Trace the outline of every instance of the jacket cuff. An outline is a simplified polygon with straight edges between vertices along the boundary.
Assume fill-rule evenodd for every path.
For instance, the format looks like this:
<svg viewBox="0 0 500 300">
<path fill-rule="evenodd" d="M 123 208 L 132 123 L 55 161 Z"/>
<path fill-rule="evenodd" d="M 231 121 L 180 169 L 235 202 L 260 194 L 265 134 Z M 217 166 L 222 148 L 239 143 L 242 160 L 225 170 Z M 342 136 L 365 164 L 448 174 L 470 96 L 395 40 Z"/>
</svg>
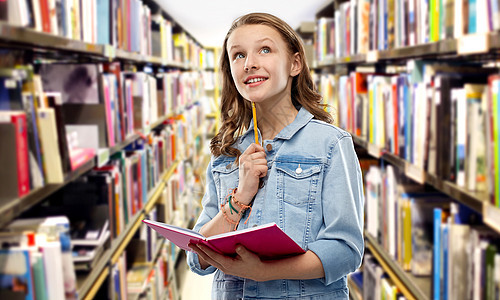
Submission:
<svg viewBox="0 0 500 300">
<path fill-rule="evenodd" d="M 318 240 L 308 245 L 308 249 L 315 253 L 321 261 L 324 270 L 325 276 L 322 280 L 325 285 L 328 285 L 339 280 L 345 275 L 355 271 L 360 266 L 362 254 L 349 247 L 345 243 L 334 240 Z"/>
<path fill-rule="evenodd" d="M 198 255 L 195 253 L 190 251 L 186 251 L 187 257 L 187 262 L 189 267 L 191 271 L 197 274 L 202 276 L 210 274 L 214 272 L 215 272 L 216 268 L 212 266 L 207 267 L 206 269 L 202 269 L 200 264 L 199 261 Z"/>
</svg>

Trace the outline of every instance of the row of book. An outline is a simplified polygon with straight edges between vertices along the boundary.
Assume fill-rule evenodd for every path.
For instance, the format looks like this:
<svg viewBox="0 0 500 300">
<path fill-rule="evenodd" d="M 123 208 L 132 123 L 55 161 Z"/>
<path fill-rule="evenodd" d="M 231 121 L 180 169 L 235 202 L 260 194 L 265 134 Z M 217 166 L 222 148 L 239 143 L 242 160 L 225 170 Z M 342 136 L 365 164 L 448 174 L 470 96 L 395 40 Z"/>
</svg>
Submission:
<svg viewBox="0 0 500 300">
<path fill-rule="evenodd" d="M 116 263 L 112 266 L 109 278 L 108 294 L 110 299 L 173 299 L 173 287 L 171 283 L 173 265 L 175 265 L 175 257 L 172 253 L 173 249 L 172 245 L 143 223 L 139 228 L 125 250 Z M 177 179 L 171 178 L 163 191 L 157 203 L 157 205 L 144 217 L 149 220 L 161 220 L 165 222 L 173 222 L 174 214 L 178 209 L 176 205 L 177 200 L 180 196 L 178 186 L 176 183 Z"/>
<path fill-rule="evenodd" d="M 77 299 L 76 277 L 72 260 L 70 238 L 69 221 L 66 216 L 18 220 L 9 225 L 2 234 L 1 239 L 3 247 L 0 251 L 1 262 L 0 274 L 1 280 L 0 293 L 2 299 Z"/>
<path fill-rule="evenodd" d="M 357 299 L 377 300 L 405 300 L 406 298 L 401 291 L 383 269 L 373 256 L 369 252 L 364 255 L 362 272 L 357 272 L 350 275 L 350 279 L 355 285 L 355 287 L 361 287 L 359 293 L 361 297 Z"/>
<path fill-rule="evenodd" d="M 5 21 L 12 25 L 32 28 L 38 31 L 95 44 L 108 45 L 134 53 L 162 58 L 163 62 L 178 62 L 194 68 L 204 68 L 205 49 L 184 32 L 173 33 L 173 22 L 166 19 L 160 12 L 152 13 L 150 8 L 140 0 L 7 0 L 0 3 L 0 20 Z"/>
<path fill-rule="evenodd" d="M 470 191 L 487 192 L 492 204 L 500 207 L 499 146 L 498 88 L 499 78 L 495 70 L 473 65 L 457 65 L 428 61 L 412 61 L 408 62 L 406 73 L 368 73 L 354 72 L 345 76 L 323 75 L 319 80 L 324 99 L 330 104 L 338 125 L 375 146 L 402 158 L 418 168 L 441 179 L 450 181 Z"/>
<path fill-rule="evenodd" d="M 468 34 L 481 34 L 496 31 L 500 29 L 499 15 L 500 7 L 498 0 L 484 0 L 480 1 L 472 0 L 463 1 L 459 0 L 350 0 L 339 4 L 333 16 L 324 17 L 317 19 L 317 29 L 315 45 L 317 57 L 320 61 L 337 57 L 344 57 L 371 51 L 392 49 L 429 43 L 452 38 L 456 39 Z"/>
<path fill-rule="evenodd" d="M 482 224 L 482 217 L 465 206 L 457 204 L 450 198 L 438 192 L 422 190 L 421 186 L 400 182 L 398 173 L 390 164 L 382 168 L 372 165 L 366 175 L 366 225 L 367 233 L 372 236 L 391 257 L 400 264 L 403 270 L 411 272 L 415 276 L 428 276 L 432 283 L 432 299 L 497 299 L 493 296 L 500 292 L 500 254 L 498 250 L 500 239 L 499 235 Z"/>
<path fill-rule="evenodd" d="M 26 195 L 29 191 L 51 183 L 63 183 L 66 176 L 90 159 L 101 149 L 110 148 L 124 141 L 137 132 L 148 135 L 152 125 L 164 116 L 173 116 L 187 111 L 188 123 L 182 122 L 180 128 L 184 130 L 193 126 L 198 129 L 204 117 L 203 106 L 197 104 L 203 93 L 202 76 L 197 72 L 182 73 L 177 71 L 153 74 L 142 72 L 122 71 L 119 63 L 101 64 L 40 64 L 37 75 L 31 66 L 22 66 L 18 68 L 3 69 L 0 78 L 0 125 L 4 151 L 1 160 L 6 167 L 0 173 L 6 185 L 2 185 L 0 196 L 1 201 L 8 201 Z M 182 134 L 183 140 L 190 139 L 190 135 Z M 191 111 L 187 110 L 191 107 L 195 108 Z"/>
<path fill-rule="evenodd" d="M 158 299 L 173 299 L 173 291 L 175 288 L 171 280 L 171 268 L 174 263 L 171 259 L 170 250 L 170 245 L 166 243 L 161 246 L 156 258 L 148 262 L 132 261 L 127 264 L 128 259 L 124 259 L 130 254 L 128 248 L 123 256 L 117 264 L 113 266 L 110 276 L 110 281 L 111 285 L 109 289 L 111 291 L 110 299 L 150 299 L 154 300 Z M 127 272 L 121 272 L 124 268 Z"/>
<path fill-rule="evenodd" d="M 143 198 L 151 189 L 147 177 L 155 174 L 154 167 L 144 168 L 141 163 L 136 163 L 136 173 L 127 169 L 135 169 L 132 160 L 135 154 L 139 154 L 143 150 L 138 150 L 133 153 L 126 152 L 127 157 L 114 159 L 105 167 L 96 168 L 50 197 L 44 205 L 29 211 L 6 227 L 0 235 L 3 247 L 1 251 L 2 261 L 0 268 L 1 285 L 0 295 L 7 296 L 23 295 L 24 299 L 77 299 L 76 273 L 92 270 L 112 241 L 124 232 L 124 228 L 142 208 L 148 200 Z M 156 232 L 142 225 L 128 245 L 125 253 L 112 268 L 110 293 L 121 296 L 125 293 L 142 293 L 147 287 L 159 291 L 157 300 L 166 287 L 168 270 L 165 265 L 167 260 L 171 261 L 173 256 L 170 251 L 162 251 L 161 259 L 155 260 L 163 238 L 159 238 Z M 147 219 L 171 222 L 175 218 L 186 215 L 191 220 L 196 212 L 179 211 L 185 208 L 186 201 L 193 201 L 193 197 L 183 197 L 190 199 L 181 201 L 185 173 L 180 164 L 174 176 L 170 180 L 161 194 L 156 206 L 146 215 Z M 148 268 L 147 280 L 137 282 L 137 271 Z M 117 171 L 119 165 L 124 167 L 124 173 Z M 149 162 L 157 165 L 160 158 Z M 155 273 L 157 278 L 153 282 L 151 273 Z M 126 181 L 126 185 L 122 185 L 121 181 Z"/>
<path fill-rule="evenodd" d="M 179 249 L 156 232 L 144 224 L 140 228 L 126 249 L 128 270 L 127 275 L 127 292 L 129 297 L 144 299 L 165 299 L 164 295 L 171 300 L 173 295 L 173 287 L 170 286 L 171 270 L 179 258 Z M 195 175 L 187 160 L 178 165 L 176 171 L 169 180 L 156 208 L 146 215 L 147 220 L 163 220 L 168 223 L 185 227 L 196 218 L 200 212 L 199 200 L 201 196 L 193 194 L 194 184 L 192 180 Z"/>
</svg>

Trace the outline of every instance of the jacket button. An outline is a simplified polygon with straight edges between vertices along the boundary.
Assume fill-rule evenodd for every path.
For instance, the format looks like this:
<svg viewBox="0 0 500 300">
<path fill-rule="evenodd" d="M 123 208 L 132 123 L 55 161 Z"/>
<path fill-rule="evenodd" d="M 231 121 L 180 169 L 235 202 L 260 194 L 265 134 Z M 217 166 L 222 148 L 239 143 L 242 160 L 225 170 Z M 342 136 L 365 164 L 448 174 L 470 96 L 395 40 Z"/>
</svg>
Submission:
<svg viewBox="0 0 500 300">
<path fill-rule="evenodd" d="M 267 151 L 271 151 L 272 149 L 272 145 L 271 144 L 267 144 L 266 147 Z"/>
<path fill-rule="evenodd" d="M 301 174 L 303 170 L 302 169 L 299 164 L 299 167 L 295 170 L 296 174 Z"/>
</svg>

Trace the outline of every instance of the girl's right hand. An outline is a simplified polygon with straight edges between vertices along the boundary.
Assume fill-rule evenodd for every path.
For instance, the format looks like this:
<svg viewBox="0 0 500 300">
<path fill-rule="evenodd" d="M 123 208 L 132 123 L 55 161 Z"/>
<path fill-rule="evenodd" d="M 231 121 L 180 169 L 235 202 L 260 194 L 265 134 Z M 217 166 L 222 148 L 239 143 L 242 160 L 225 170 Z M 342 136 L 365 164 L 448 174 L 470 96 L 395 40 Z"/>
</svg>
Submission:
<svg viewBox="0 0 500 300">
<path fill-rule="evenodd" d="M 237 193 L 235 195 L 238 201 L 246 205 L 250 203 L 257 192 L 259 187 L 259 180 L 267 175 L 267 171 L 268 171 L 266 155 L 264 148 L 258 144 L 252 143 L 239 158 L 239 183 Z"/>
</svg>

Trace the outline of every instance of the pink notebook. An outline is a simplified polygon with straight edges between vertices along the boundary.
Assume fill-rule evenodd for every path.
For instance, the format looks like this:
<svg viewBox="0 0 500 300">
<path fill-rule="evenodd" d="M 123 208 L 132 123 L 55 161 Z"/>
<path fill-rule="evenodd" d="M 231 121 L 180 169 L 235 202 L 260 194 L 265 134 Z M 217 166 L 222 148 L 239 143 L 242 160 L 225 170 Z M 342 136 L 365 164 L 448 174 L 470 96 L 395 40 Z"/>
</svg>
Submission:
<svg viewBox="0 0 500 300">
<path fill-rule="evenodd" d="M 191 243 L 204 243 L 216 251 L 228 255 L 234 255 L 236 245 L 240 244 L 244 246 L 249 250 L 257 254 L 263 259 L 273 259 L 305 253 L 303 249 L 274 223 L 266 224 L 242 230 L 234 231 L 213 236 L 207 238 L 195 231 L 163 223 L 149 220 L 143 220 L 143 222 L 179 247 L 184 250 L 191 251 L 187 244 Z"/>
</svg>

